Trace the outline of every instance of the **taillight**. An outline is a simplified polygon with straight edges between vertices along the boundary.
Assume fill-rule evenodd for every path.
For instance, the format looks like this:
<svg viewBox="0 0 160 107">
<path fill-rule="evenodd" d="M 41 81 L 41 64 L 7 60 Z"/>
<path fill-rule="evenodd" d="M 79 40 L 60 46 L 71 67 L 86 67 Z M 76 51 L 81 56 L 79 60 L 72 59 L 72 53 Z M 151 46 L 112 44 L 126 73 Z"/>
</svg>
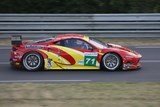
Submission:
<svg viewBox="0 0 160 107">
<path fill-rule="evenodd" d="M 16 47 L 12 47 L 12 51 L 16 51 L 18 49 Z"/>
</svg>

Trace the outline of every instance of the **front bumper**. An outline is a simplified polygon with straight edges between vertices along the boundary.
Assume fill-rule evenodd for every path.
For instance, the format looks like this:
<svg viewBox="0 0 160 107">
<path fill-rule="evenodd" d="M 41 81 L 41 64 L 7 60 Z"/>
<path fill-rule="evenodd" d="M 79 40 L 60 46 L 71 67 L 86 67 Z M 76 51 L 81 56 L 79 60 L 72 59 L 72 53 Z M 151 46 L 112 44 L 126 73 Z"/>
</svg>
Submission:
<svg viewBox="0 0 160 107">
<path fill-rule="evenodd" d="M 135 52 L 135 55 L 134 56 L 126 57 L 124 58 L 123 65 L 122 69 L 125 70 L 133 70 L 138 69 L 142 67 L 141 64 L 140 60 L 142 57 L 142 55 Z"/>
<path fill-rule="evenodd" d="M 129 63 L 123 64 L 123 68 L 121 69 L 126 70 L 133 70 L 138 69 L 142 67 L 140 62 L 139 61 L 136 65 L 134 64 Z"/>
</svg>

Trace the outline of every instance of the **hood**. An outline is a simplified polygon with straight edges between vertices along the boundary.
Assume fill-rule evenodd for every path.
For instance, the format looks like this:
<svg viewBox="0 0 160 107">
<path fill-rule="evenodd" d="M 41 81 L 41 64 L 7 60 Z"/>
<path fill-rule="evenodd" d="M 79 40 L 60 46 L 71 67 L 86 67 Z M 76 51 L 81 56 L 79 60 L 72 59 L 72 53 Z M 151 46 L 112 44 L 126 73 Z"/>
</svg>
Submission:
<svg viewBox="0 0 160 107">
<path fill-rule="evenodd" d="M 126 47 L 124 47 L 120 45 L 109 43 L 107 44 L 109 48 L 116 48 L 130 52 L 132 52 L 132 50 Z"/>
</svg>

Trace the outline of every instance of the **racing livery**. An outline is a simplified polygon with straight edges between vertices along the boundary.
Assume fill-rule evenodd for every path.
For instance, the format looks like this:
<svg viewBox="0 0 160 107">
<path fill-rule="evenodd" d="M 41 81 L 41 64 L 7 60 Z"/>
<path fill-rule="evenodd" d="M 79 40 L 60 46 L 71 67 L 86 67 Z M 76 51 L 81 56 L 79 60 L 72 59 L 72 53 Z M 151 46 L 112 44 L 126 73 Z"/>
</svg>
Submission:
<svg viewBox="0 0 160 107">
<path fill-rule="evenodd" d="M 136 69 L 140 67 L 141 66 L 139 61 L 142 56 L 138 53 L 127 48 L 122 46 L 109 43 L 104 43 L 98 40 L 79 34 L 63 34 L 55 37 L 56 38 L 51 38 L 39 40 L 38 41 L 28 40 L 22 41 L 22 37 L 18 35 L 12 36 L 12 45 L 11 56 L 10 61 L 12 66 L 17 67 L 23 68 L 30 71 L 35 70 L 39 70 L 43 69 L 47 70 L 62 69 L 104 69 L 113 71 L 119 69 L 127 70 L 130 69 Z"/>
</svg>

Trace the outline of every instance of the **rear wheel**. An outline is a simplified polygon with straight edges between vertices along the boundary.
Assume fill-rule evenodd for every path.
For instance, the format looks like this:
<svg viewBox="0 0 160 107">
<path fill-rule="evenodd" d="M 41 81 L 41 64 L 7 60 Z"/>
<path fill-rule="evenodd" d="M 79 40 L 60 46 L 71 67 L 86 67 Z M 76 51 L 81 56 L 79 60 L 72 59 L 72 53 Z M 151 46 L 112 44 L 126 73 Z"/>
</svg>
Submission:
<svg viewBox="0 0 160 107">
<path fill-rule="evenodd" d="M 121 63 L 121 59 L 117 54 L 113 53 L 108 53 L 106 54 L 105 54 L 102 60 L 103 67 L 108 70 L 113 71 L 118 69 L 119 68 L 120 68 Z"/>
<path fill-rule="evenodd" d="M 39 54 L 35 52 L 31 52 L 29 53 L 28 53 L 24 55 L 22 63 L 23 63 L 23 67 L 27 70 L 31 71 L 40 70 L 42 68 L 43 64 L 43 60 L 40 54 Z"/>
</svg>

